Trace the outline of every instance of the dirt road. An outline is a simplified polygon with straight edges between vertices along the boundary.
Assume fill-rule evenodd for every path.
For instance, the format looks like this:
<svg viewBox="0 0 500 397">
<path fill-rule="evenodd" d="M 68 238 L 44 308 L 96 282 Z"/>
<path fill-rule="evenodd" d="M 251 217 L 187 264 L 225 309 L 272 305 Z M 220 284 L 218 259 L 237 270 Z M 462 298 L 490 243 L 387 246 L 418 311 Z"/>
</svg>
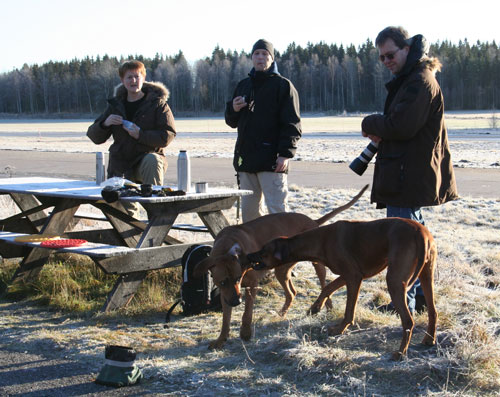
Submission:
<svg viewBox="0 0 500 397">
<path fill-rule="evenodd" d="M 0 150 L 0 177 L 11 176 L 49 176 L 82 179 L 93 179 L 95 175 L 95 153 L 79 153 Z M 289 176 L 289 185 L 296 185 L 309 188 L 339 188 L 358 187 L 371 182 L 373 169 L 371 165 L 362 177 L 358 176 L 351 171 L 346 163 L 310 162 L 304 162 L 294 161 Z M 464 196 L 494 198 L 500 198 L 500 169 L 455 168 L 458 187 L 460 195 Z M 193 182 L 206 181 L 212 186 L 219 185 L 231 186 L 235 185 L 235 173 L 230 159 L 222 158 L 191 158 L 192 169 L 191 173 Z M 167 157 L 169 166 L 166 177 L 166 184 L 176 184 L 176 157 Z"/>
</svg>

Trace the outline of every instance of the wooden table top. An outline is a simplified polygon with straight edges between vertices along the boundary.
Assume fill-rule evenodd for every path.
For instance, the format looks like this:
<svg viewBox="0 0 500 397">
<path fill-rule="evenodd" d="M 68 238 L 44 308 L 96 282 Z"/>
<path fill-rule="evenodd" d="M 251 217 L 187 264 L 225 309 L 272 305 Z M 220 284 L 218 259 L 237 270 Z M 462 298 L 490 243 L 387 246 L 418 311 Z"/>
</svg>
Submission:
<svg viewBox="0 0 500 397">
<path fill-rule="evenodd" d="M 102 200 L 101 191 L 103 187 L 98 185 L 93 181 L 74 180 L 57 178 L 39 177 L 24 177 L 20 178 L 0 178 L 0 193 L 11 193 L 30 194 L 43 196 L 56 197 L 96 201 Z M 234 197 L 252 194 L 251 190 L 243 190 L 213 187 L 209 187 L 206 193 L 202 193 L 188 192 L 185 196 L 149 197 L 134 196 L 130 197 L 121 197 L 120 201 L 128 201 L 150 203 L 185 201 L 215 198 Z M 156 186 L 152 189 L 160 189 L 162 186 Z"/>
</svg>

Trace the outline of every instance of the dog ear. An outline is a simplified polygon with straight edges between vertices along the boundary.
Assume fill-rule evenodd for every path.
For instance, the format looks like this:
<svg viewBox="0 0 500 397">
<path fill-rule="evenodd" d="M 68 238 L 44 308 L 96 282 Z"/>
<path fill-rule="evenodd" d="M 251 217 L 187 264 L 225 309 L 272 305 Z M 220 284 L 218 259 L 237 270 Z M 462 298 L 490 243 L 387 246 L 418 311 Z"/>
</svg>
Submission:
<svg viewBox="0 0 500 397">
<path fill-rule="evenodd" d="M 211 268 L 215 266 L 215 262 L 214 258 L 210 257 L 203 259 L 202 261 L 197 264 L 193 270 L 193 276 L 197 278 L 208 272 Z"/>
<path fill-rule="evenodd" d="M 237 243 L 235 243 L 228 252 L 229 255 L 236 256 L 240 256 L 242 252 L 242 250 L 239 244 Z"/>
</svg>

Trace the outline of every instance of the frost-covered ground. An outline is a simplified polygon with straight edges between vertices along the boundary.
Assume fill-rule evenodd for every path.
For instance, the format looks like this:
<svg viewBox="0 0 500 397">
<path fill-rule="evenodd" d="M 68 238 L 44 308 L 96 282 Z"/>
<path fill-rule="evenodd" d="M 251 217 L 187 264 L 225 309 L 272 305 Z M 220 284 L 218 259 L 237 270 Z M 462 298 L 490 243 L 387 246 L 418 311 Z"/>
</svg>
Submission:
<svg viewBox="0 0 500 397">
<path fill-rule="evenodd" d="M 229 396 L 292 395 L 296 396 L 393 395 L 464 396 L 497 395 L 500 385 L 500 199 L 467 197 L 444 205 L 423 210 L 427 225 L 437 241 L 439 254 L 435 286 L 439 317 L 437 345 L 429 349 L 419 346 L 427 321 L 426 314 L 416 315 L 416 327 L 407 359 L 399 363 L 389 362 L 390 353 L 399 346 L 402 331 L 399 317 L 378 312 L 374 303 L 389 300 L 383 273 L 363 283 L 357 311 L 357 324 L 341 337 L 327 337 L 326 325 L 340 321 L 345 307 L 345 288 L 333 295 L 334 311 L 311 317 L 304 314 L 320 291 L 310 263 L 299 263 L 294 280 L 299 294 L 285 320 L 276 314 L 283 303 L 281 290 L 277 282 L 269 282 L 258 295 L 254 318 L 254 339 L 243 344 L 237 336 L 243 307 L 236 308 L 231 325 L 231 338 L 223 351 L 207 351 L 209 341 L 216 338 L 220 329 L 221 314 L 213 313 L 187 318 L 176 316 L 169 329 L 163 328 L 163 313 L 142 318 L 122 314 L 81 316 L 45 310 L 29 304 L 0 301 L 0 350 L 41 354 L 45 358 L 63 358 L 79 363 L 81 374 L 96 376 L 102 365 L 105 344 L 131 345 L 139 351 L 137 363 L 144 371 L 146 390 L 158 395 Z M 488 116 L 464 113 L 450 121 L 450 139 L 455 165 L 482 168 L 500 162 L 499 131 L 488 127 Z M 33 123 L 35 130 L 29 132 L 25 124 L 17 129 L 14 124 L 0 123 L 0 149 L 97 151 L 84 135 L 88 123 L 75 122 L 71 131 L 67 123 Z M 302 161 L 350 161 L 367 142 L 351 132 L 362 118 L 354 117 L 342 121 L 344 127 L 328 131 L 329 117 L 319 121 L 312 118 L 299 147 L 298 156 Z M 178 120 L 179 135 L 168 151 L 174 155 L 180 148 L 189 150 L 192 156 L 231 156 L 235 136 L 217 128 L 223 124 L 219 119 Z M 353 189 L 311 189 L 290 185 L 290 206 L 292 211 L 304 213 L 314 218 L 345 202 L 356 193 Z M 338 217 L 344 219 L 374 219 L 384 217 L 384 212 L 372 208 L 367 193 L 356 205 Z M 61 367 L 57 375 L 69 379 L 75 375 Z M 227 218 L 234 223 L 236 210 L 226 211 Z M 24 393 L 29 393 L 30 378 L 26 377 Z M 470 128 L 459 128 L 458 123 L 466 123 Z M 75 384 L 84 381 L 76 376 Z"/>
<path fill-rule="evenodd" d="M 345 288 L 333 295 L 334 311 L 313 317 L 304 314 L 319 292 L 317 280 L 309 263 L 299 263 L 293 280 L 299 293 L 286 319 L 277 314 L 283 302 L 282 290 L 276 282 L 267 283 L 259 294 L 254 315 L 254 339 L 244 344 L 238 337 L 243 306 L 235 308 L 231 328 L 231 337 L 223 351 L 207 351 L 208 342 L 216 337 L 220 329 L 221 314 L 213 313 L 192 317 L 175 316 L 169 329 L 163 328 L 163 314 L 130 317 L 124 314 L 81 316 L 44 310 L 31 305 L 0 302 L 0 350 L 37 353 L 50 359 L 63 358 L 78 363 L 80 372 L 88 378 L 96 375 L 103 365 L 103 353 L 105 344 L 131 345 L 139 351 L 137 363 L 146 377 L 144 387 L 152 393 L 162 395 L 227 396 L 264 395 L 280 396 L 385 395 L 404 396 L 411 395 L 452 396 L 494 395 L 498 391 L 500 375 L 500 199 L 465 198 L 442 206 L 424 209 L 426 221 L 438 244 L 439 255 L 435 286 L 438 312 L 438 345 L 430 349 L 419 346 L 427 321 L 426 314 L 416 316 L 416 327 L 407 359 L 399 363 L 389 361 L 390 353 L 400 345 L 401 325 L 397 316 L 379 313 L 374 307 L 376 301 L 389 301 L 383 273 L 363 283 L 357 311 L 357 324 L 341 337 L 327 337 L 326 326 L 341 320 L 345 304 Z M 314 218 L 342 204 L 355 194 L 354 190 L 305 189 L 298 186 L 290 186 L 290 210 L 304 213 Z M 354 207 L 338 216 L 343 219 L 373 219 L 383 217 L 383 211 L 374 210 L 366 193 Z M 69 381 L 73 375 L 64 373 L 64 368 L 58 368 L 58 375 Z M 236 214 L 233 208 L 225 213 L 232 223 Z"/>
</svg>

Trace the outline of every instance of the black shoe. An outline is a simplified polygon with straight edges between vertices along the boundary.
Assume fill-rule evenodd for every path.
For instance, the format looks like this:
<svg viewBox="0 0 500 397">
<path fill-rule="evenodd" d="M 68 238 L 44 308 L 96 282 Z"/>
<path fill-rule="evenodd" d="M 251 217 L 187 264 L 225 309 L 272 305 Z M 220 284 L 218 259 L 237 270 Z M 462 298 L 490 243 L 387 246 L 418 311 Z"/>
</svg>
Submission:
<svg viewBox="0 0 500 397">
<path fill-rule="evenodd" d="M 377 308 L 378 311 L 386 313 L 397 314 L 397 313 L 392 303 L 391 301 L 391 303 L 379 306 Z"/>
<path fill-rule="evenodd" d="M 426 300 L 425 302 L 425 297 L 422 295 L 416 295 L 415 298 L 416 303 L 415 304 L 415 310 L 417 313 L 421 313 L 425 311 L 426 311 L 427 307 Z"/>
<path fill-rule="evenodd" d="M 381 312 L 393 314 L 399 315 L 398 314 L 393 305 L 392 302 L 391 303 L 377 307 L 377 310 Z M 413 317 L 414 313 L 414 309 L 413 311 L 410 307 L 409 309 L 410 313 Z"/>
</svg>

